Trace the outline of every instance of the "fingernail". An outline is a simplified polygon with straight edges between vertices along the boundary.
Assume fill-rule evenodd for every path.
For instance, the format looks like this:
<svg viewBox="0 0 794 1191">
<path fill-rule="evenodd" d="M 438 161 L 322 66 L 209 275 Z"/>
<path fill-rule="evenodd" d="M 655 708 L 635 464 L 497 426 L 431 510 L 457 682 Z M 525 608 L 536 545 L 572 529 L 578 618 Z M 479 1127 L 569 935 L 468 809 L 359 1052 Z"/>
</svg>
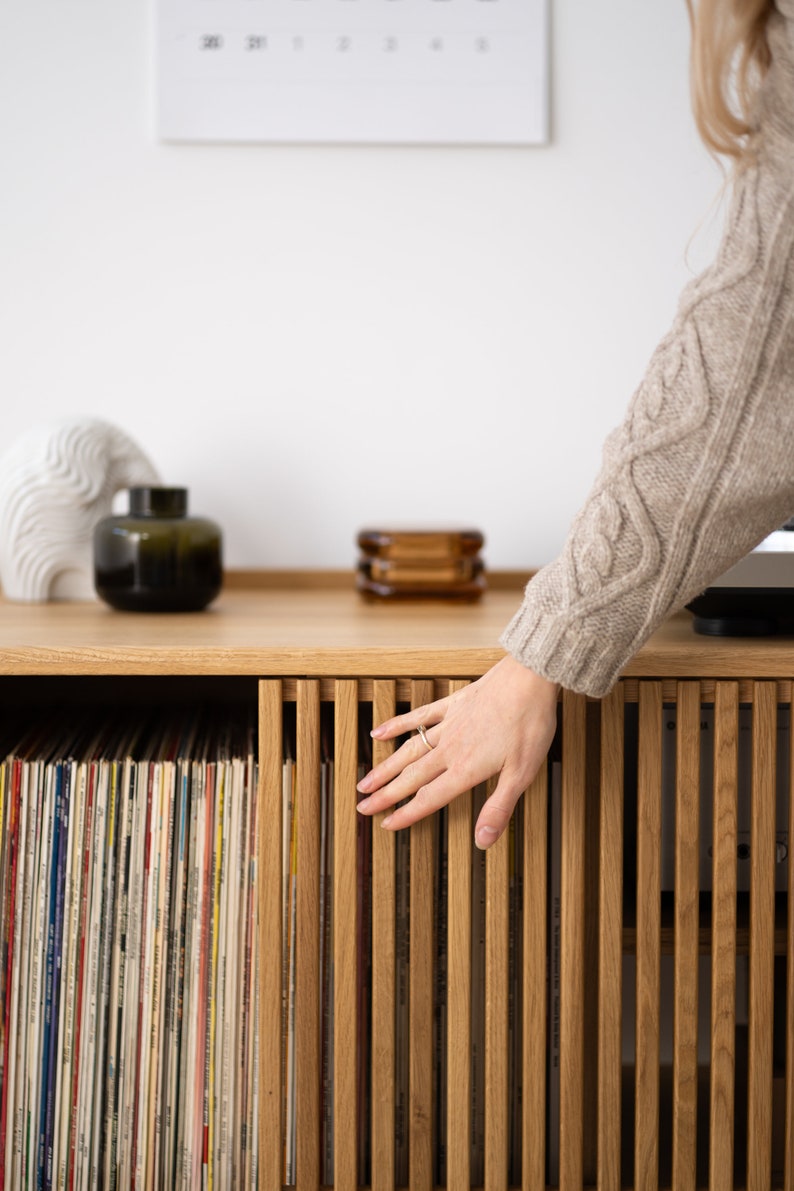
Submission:
<svg viewBox="0 0 794 1191">
<path fill-rule="evenodd" d="M 478 829 L 475 838 L 475 842 L 477 847 L 484 850 L 494 842 L 498 834 L 495 828 L 487 826 L 483 826 Z"/>
<path fill-rule="evenodd" d="M 360 792 L 365 794 L 371 792 L 372 784 L 368 775 L 358 783 L 356 789 Z"/>
<path fill-rule="evenodd" d="M 384 732 L 383 728 L 381 726 L 377 726 L 371 730 L 370 735 L 375 738 L 379 738 L 383 736 Z"/>
<path fill-rule="evenodd" d="M 387 828 L 391 822 L 393 815 L 387 815 L 381 822 L 380 826 L 383 828 Z"/>
<path fill-rule="evenodd" d="M 363 812 L 367 811 L 370 805 L 370 799 L 366 798 L 357 804 L 357 809 L 359 812 Z"/>
</svg>

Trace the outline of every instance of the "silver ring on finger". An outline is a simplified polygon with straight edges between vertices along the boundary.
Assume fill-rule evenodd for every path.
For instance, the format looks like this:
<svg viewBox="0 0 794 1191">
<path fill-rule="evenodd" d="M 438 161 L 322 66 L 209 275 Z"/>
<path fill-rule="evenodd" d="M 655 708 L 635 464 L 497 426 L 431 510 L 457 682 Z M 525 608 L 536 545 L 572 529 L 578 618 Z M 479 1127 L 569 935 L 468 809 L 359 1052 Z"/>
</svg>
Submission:
<svg viewBox="0 0 794 1191">
<path fill-rule="evenodd" d="M 429 751 L 433 751 L 434 747 L 429 741 L 427 734 L 427 730 L 425 725 L 421 724 L 417 727 L 417 732 L 423 743 Z"/>
</svg>

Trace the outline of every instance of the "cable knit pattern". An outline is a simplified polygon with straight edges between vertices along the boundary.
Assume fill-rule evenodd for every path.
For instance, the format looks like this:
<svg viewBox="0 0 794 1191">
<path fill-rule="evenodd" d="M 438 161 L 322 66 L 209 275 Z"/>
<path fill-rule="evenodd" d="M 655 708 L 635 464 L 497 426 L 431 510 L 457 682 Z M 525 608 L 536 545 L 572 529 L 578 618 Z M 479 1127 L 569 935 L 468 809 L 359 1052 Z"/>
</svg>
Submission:
<svg viewBox="0 0 794 1191">
<path fill-rule="evenodd" d="M 720 249 L 713 265 L 683 291 L 673 328 L 657 348 L 623 422 L 606 440 L 601 471 L 587 500 L 574 521 L 561 555 L 529 582 L 522 605 L 502 636 L 502 643 L 521 663 L 568 688 L 598 696 L 608 691 L 631 656 L 670 612 L 677 610 L 794 513 L 794 25 L 794 0 L 779 0 L 768 31 L 773 60 L 762 89 L 757 164 L 737 176 Z"/>
</svg>

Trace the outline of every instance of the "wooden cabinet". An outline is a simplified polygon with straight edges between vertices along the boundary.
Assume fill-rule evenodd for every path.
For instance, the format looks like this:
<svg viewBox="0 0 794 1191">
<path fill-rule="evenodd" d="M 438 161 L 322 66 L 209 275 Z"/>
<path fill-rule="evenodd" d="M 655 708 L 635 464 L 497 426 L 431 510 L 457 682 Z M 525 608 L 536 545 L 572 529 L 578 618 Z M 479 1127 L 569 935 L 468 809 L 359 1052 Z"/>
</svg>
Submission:
<svg viewBox="0 0 794 1191">
<path fill-rule="evenodd" d="M 404 704 L 419 705 L 479 676 L 502 655 L 495 641 L 520 599 L 520 585 L 492 589 L 477 605 L 367 603 L 354 593 L 348 575 L 322 582 L 294 576 L 254 587 L 232 582 L 211 611 L 187 616 L 128 615 L 94 605 L 0 606 L 0 698 L 3 706 L 37 705 L 55 688 L 85 702 L 201 689 L 259 700 L 260 1188 L 282 1184 L 282 742 L 287 718 L 296 741 L 298 853 L 296 1003 L 297 1183 L 307 1190 L 321 1185 L 321 1116 L 334 1108 L 334 1187 L 354 1188 L 361 1172 L 360 1047 L 367 1047 L 370 1186 L 388 1191 L 395 1185 L 395 1089 L 406 1070 L 407 1172 L 411 1188 L 430 1188 L 439 1176 L 438 1145 L 443 1144 L 445 1185 L 456 1191 L 471 1182 L 473 1029 L 482 1029 L 484 1183 L 495 1191 L 511 1182 L 539 1190 L 548 1184 L 549 1038 L 559 1039 L 559 1187 L 743 1186 L 763 1191 L 794 1178 L 794 1030 L 790 994 L 794 979 L 789 900 L 794 871 L 786 852 L 792 785 L 788 727 L 794 647 L 789 641 L 725 641 L 695 637 L 686 614 L 671 619 L 635 658 L 612 693 L 600 702 L 565 693 L 554 756 L 560 781 L 559 934 L 559 1019 L 550 1008 L 550 817 L 550 769 L 543 768 L 525 797 L 512 843 L 507 834 L 483 858 L 472 848 L 474 794 L 457 798 L 446 814 L 411 828 L 407 1038 L 396 1048 L 398 843 L 374 824 L 368 861 L 372 909 L 366 1039 L 362 1042 L 357 908 L 360 867 L 355 788 L 362 728 Z M 319 811 L 322 725 L 332 723 L 334 768 L 333 1088 L 323 1093 L 319 962 Z M 472 956 L 473 878 L 484 863 L 484 938 L 481 969 Z M 436 894 L 442 865 L 446 941 L 440 982 Z M 510 977 L 510 949 L 521 956 L 520 980 Z M 703 879 L 702 845 L 709 855 L 709 881 Z M 664 735 L 673 719 L 675 746 Z"/>
</svg>

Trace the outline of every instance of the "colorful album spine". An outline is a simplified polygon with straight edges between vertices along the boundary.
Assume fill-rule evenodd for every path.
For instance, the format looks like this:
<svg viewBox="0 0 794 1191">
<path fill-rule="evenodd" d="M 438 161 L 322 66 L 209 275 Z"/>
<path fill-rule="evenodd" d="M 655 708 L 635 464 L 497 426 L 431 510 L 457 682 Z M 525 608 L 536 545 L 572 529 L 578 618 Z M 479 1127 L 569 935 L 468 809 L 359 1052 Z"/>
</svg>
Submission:
<svg viewBox="0 0 794 1191">
<path fill-rule="evenodd" d="M 227 913 L 226 1008 L 224 1018 L 224 1086 L 226 1107 L 224 1127 L 223 1146 L 225 1167 L 224 1188 L 237 1185 L 239 1144 L 238 1122 L 240 1109 L 238 1096 L 239 1074 L 237 1060 L 241 1021 L 239 966 L 240 960 L 240 925 L 244 916 L 241 883 L 243 878 L 244 772 L 242 762 L 237 758 L 232 764 L 232 831 L 229 847 L 229 871 L 227 879 L 228 908 Z"/>
<path fill-rule="evenodd" d="M 57 892 L 57 862 L 61 816 L 63 764 L 58 762 L 55 768 L 55 790 L 53 828 L 51 853 L 48 859 L 48 896 L 45 972 L 43 1011 L 43 1034 L 41 1060 L 41 1079 L 39 1101 L 38 1174 L 42 1188 L 50 1184 L 47 1175 L 47 1163 L 50 1140 L 47 1132 L 49 1116 L 48 1109 L 51 1045 L 53 1030 L 53 995 L 55 972 L 55 923 Z"/>
<path fill-rule="evenodd" d="M 207 1053 L 210 950 L 212 941 L 213 886 L 214 876 L 214 814 L 216 765 L 212 761 L 207 767 L 207 779 L 204 802 L 202 885 L 200 923 L 199 970 L 197 1008 L 197 1037 L 196 1097 L 193 1118 L 194 1154 L 194 1179 L 201 1178 L 206 1159 L 206 1131 L 208 1084 L 208 1057 Z"/>
<path fill-rule="evenodd" d="M 121 763 L 116 760 L 106 760 L 108 792 L 103 860 L 102 898 L 98 976 L 97 1033 L 95 1068 L 95 1097 L 91 1121 L 91 1165 L 89 1175 L 91 1188 L 100 1186 L 104 1164 L 104 1140 L 105 1102 L 108 1095 L 107 1056 L 110 1025 L 110 978 L 113 948 L 113 933 L 115 926 L 115 902 L 117 894 L 118 829 L 121 793 Z"/>
<path fill-rule="evenodd" d="M 87 765 L 84 760 L 77 767 L 73 776 L 70 804 L 64 908 L 64 957 L 61 1000 L 61 1059 L 56 1090 L 56 1128 L 58 1132 L 57 1164 L 54 1168 L 54 1177 L 58 1187 L 65 1187 L 68 1175 L 70 1110 L 71 1106 L 71 1076 L 73 1064 L 77 954 L 81 891 L 80 878 L 87 778 Z"/>
<path fill-rule="evenodd" d="M 8 934 L 7 902 L 9 894 L 8 884 L 10 821 L 12 798 L 11 794 L 14 761 L 10 759 L 2 765 L 2 807 L 0 807 L 0 971 L 5 973 L 7 968 Z M 4 1052 L 6 1005 L 7 992 L 10 988 L 3 979 L 0 983 L 0 1087 L 4 1082 Z"/>
<path fill-rule="evenodd" d="M 116 871 L 115 839 L 119 792 L 118 785 L 119 773 L 117 765 L 108 757 L 102 758 L 104 798 L 104 823 L 99 848 L 100 869 L 96 887 L 100 900 L 95 920 L 97 935 L 96 966 L 95 1052 L 92 1058 L 93 1078 L 93 1094 L 87 1132 L 87 1176 L 89 1187 L 93 1188 L 102 1185 L 105 1103 L 107 1094 L 106 1071 L 109 1021 L 109 990 L 113 943 L 112 937 L 115 921 Z"/>
<path fill-rule="evenodd" d="M 216 850 L 215 845 L 217 762 L 213 761 L 207 767 L 208 773 L 205 797 L 205 822 L 199 987 L 200 993 L 197 1038 L 199 1047 L 201 1082 L 196 1084 L 201 1090 L 194 1111 L 194 1127 L 197 1140 L 195 1159 L 197 1164 L 196 1178 L 206 1179 L 206 1169 L 209 1162 L 208 1139 L 208 1121 L 210 1086 L 210 1013 L 214 1011 L 214 999 L 210 982 L 214 931 L 214 891 Z"/>
<path fill-rule="evenodd" d="M 76 837 L 80 835 L 82 810 L 85 800 L 86 762 L 74 762 L 70 764 L 71 772 L 69 806 L 69 819 L 63 888 L 63 924 L 61 990 L 60 1005 L 58 1009 L 58 1036 L 60 1040 L 55 1096 L 54 1142 L 52 1146 L 52 1178 L 55 1186 L 64 1186 L 69 1150 L 69 1123 L 71 1055 L 74 1039 L 74 1022 L 76 925 L 79 918 L 80 878 L 80 862 L 75 859 Z"/>
<path fill-rule="evenodd" d="M 172 810 L 173 806 L 173 763 L 165 759 L 163 766 L 160 806 L 160 842 L 157 875 L 158 890 L 152 992 L 152 1023 L 149 1101 L 149 1144 L 146 1157 L 146 1186 L 162 1186 L 161 1154 L 162 1146 L 162 1105 L 165 1056 L 163 1051 L 166 971 L 165 963 L 169 929 L 168 914 L 170 896 L 170 851 L 173 828 Z"/>
<path fill-rule="evenodd" d="M 38 1184 L 39 1170 L 40 1098 L 42 1062 L 43 991 L 46 983 L 46 962 L 48 867 L 52 844 L 55 773 L 55 765 L 47 764 L 45 773 L 44 796 L 40 842 L 37 848 L 37 880 L 35 908 L 33 953 L 31 964 L 31 993 L 29 1022 L 28 1107 L 25 1144 L 27 1177 L 30 1184 Z"/>
<path fill-rule="evenodd" d="M 220 891 L 222 878 L 223 818 L 226 799 L 225 768 L 221 761 L 215 765 L 216 775 L 216 791 L 214 801 L 213 842 L 210 916 L 211 928 L 208 962 L 208 1003 L 206 1045 L 207 1065 L 207 1082 L 205 1090 L 203 1151 L 203 1177 L 208 1191 L 213 1191 L 216 1130 L 218 1099 L 216 1092 L 216 1069 L 221 1068 L 216 1049 L 217 1012 L 223 1008 L 217 990 L 219 941 Z"/>
<path fill-rule="evenodd" d="M 182 1015 L 182 1030 L 176 1148 L 177 1156 L 177 1188 L 189 1188 L 189 1150 L 190 1146 L 189 1125 L 189 1104 L 195 1067 L 192 1047 L 197 973 L 198 969 L 197 948 L 195 944 L 199 875 L 198 865 L 199 805 L 203 783 L 204 762 L 195 761 L 191 768 L 190 821 L 188 854 L 186 860 L 186 891 L 185 946 Z"/>
<path fill-rule="evenodd" d="M 80 1070 L 78 1097 L 77 1159 L 79 1164 L 80 1186 L 85 1191 L 89 1183 L 91 1159 L 90 1146 L 96 1068 L 99 943 L 101 927 L 102 902 L 103 856 L 105 848 L 108 787 L 107 764 L 91 761 L 91 768 L 94 773 L 94 811 L 90 844 L 91 853 L 83 986 Z"/>
<path fill-rule="evenodd" d="M 9 1051 L 3 1087 L 3 1100 L 8 1089 L 6 1112 L 2 1113 L 6 1120 L 5 1186 L 12 1187 L 20 1185 L 14 1174 L 14 1167 L 19 1155 L 19 1128 L 16 1093 L 18 1060 L 20 1060 L 19 1043 L 21 1032 L 19 1028 L 20 1002 L 20 974 L 25 944 L 23 936 L 25 901 L 29 790 L 31 778 L 31 765 L 25 761 L 22 766 L 17 824 L 15 891 L 13 919 L 13 946 L 11 1008 L 9 1020 Z"/>
<path fill-rule="evenodd" d="M 223 1109 L 223 1026 L 225 1014 L 225 896 L 227 883 L 228 813 L 230 794 L 226 761 L 218 763 L 218 791 L 220 802 L 217 815 L 214 863 L 213 928 L 213 968 L 209 986 L 209 1005 L 213 1023 L 210 1050 L 211 1071 L 209 1080 L 212 1129 L 206 1161 L 208 1165 L 208 1191 L 214 1191 L 220 1184 L 221 1144 Z"/>
<path fill-rule="evenodd" d="M 247 908 L 246 985 L 245 1020 L 247 1024 L 245 1047 L 244 1113 L 245 1129 L 244 1137 L 245 1173 L 244 1186 L 250 1187 L 254 1142 L 255 1121 L 253 1108 L 254 1048 L 258 1040 L 255 1036 L 255 1022 L 257 935 L 257 844 L 258 774 L 254 758 L 249 758 L 249 791 L 250 825 Z"/>
<path fill-rule="evenodd" d="M 204 1041 L 201 1029 L 201 1013 L 203 994 L 201 983 L 201 953 L 206 827 L 205 816 L 208 763 L 202 762 L 198 770 L 194 790 L 196 807 L 195 822 L 195 845 L 192 858 L 192 884 L 193 888 L 190 941 L 190 963 L 189 967 L 190 979 L 186 981 L 186 991 L 189 990 L 189 1017 L 188 1044 L 185 1051 L 185 1061 L 183 1132 L 182 1187 L 187 1191 L 200 1184 L 201 1153 L 197 1153 L 198 1141 L 197 1119 L 203 1118 L 203 1089 Z M 200 1072 L 203 1079 L 198 1087 Z"/>
<path fill-rule="evenodd" d="M 247 961 L 248 870 L 250 859 L 249 849 L 250 837 L 250 813 L 247 765 L 240 761 L 241 825 L 238 858 L 234 867 L 235 895 L 238 911 L 235 921 L 237 966 L 238 1002 L 235 1016 L 239 1016 L 233 1070 L 235 1114 L 234 1133 L 230 1140 L 230 1149 L 233 1156 L 233 1171 L 240 1171 L 235 1181 L 238 1186 L 245 1178 L 245 1156 L 244 1141 L 246 1120 L 245 1115 L 245 1050 L 248 1026 L 247 1019 Z"/>
<path fill-rule="evenodd" d="M 179 1075 L 181 1058 L 184 997 L 183 984 L 184 978 L 187 887 L 185 877 L 188 854 L 189 824 L 190 761 L 181 760 L 177 782 L 177 811 L 175 834 L 169 959 L 168 1024 L 169 1036 L 167 1046 L 168 1071 L 166 1103 L 164 1110 L 164 1180 L 166 1186 L 173 1187 L 176 1176 L 177 1132 L 179 1108 Z"/>
<path fill-rule="evenodd" d="M 76 1159 L 78 1140 L 78 1110 L 83 1037 L 83 997 L 85 978 L 86 942 L 89 925 L 88 917 L 89 909 L 93 820 L 96 772 L 95 767 L 89 766 L 83 838 L 82 842 L 80 904 L 77 945 L 77 979 L 74 1011 L 75 1019 L 73 1053 L 73 1068 L 71 1076 L 71 1112 L 69 1134 L 68 1180 L 67 1184 L 69 1191 L 75 1187 Z"/>
<path fill-rule="evenodd" d="M 149 840 L 150 855 L 147 876 L 147 915 L 144 952 L 143 983 L 143 1007 L 139 1037 L 141 1052 L 139 1084 L 139 1107 L 137 1153 L 135 1186 L 141 1188 L 147 1186 L 146 1172 L 150 1135 L 152 1105 L 150 1101 L 155 957 L 157 927 L 159 882 L 159 863 L 161 832 L 160 802 L 163 776 L 163 761 L 157 761 L 153 767 L 152 800 Z"/>
<path fill-rule="evenodd" d="M 125 976 L 132 832 L 135 785 L 135 767 L 130 757 L 123 763 L 122 788 L 123 822 L 120 830 L 117 879 L 119 886 L 116 906 L 113 957 L 111 972 L 110 1017 L 108 1052 L 106 1064 L 108 1074 L 104 1184 L 107 1191 L 118 1191 L 118 1147 L 120 1100 L 122 1081 L 123 1029 Z"/>
<path fill-rule="evenodd" d="M 150 875 L 151 858 L 152 810 L 156 763 L 149 763 L 146 785 L 146 811 L 144 824 L 140 946 L 136 1041 L 134 1052 L 134 1074 L 130 1084 L 134 1091 L 134 1105 L 132 1119 L 130 1164 L 132 1173 L 132 1185 L 134 1189 L 142 1186 L 141 1152 L 139 1146 L 143 1126 L 142 1117 L 145 1113 L 142 1091 L 144 1078 L 143 1071 L 145 1064 L 144 1055 L 148 1055 L 144 1026 L 148 982 L 150 978 L 149 957 L 151 888 Z"/>
<path fill-rule="evenodd" d="M 221 1185 L 224 1189 L 236 1183 L 237 1160 L 234 1146 L 237 1112 L 235 1097 L 237 1086 L 237 1044 L 239 1024 L 238 984 L 238 961 L 239 925 L 241 914 L 240 883 L 241 871 L 241 812 L 243 799 L 242 780 L 242 765 L 238 759 L 230 763 L 232 797 L 228 816 L 230 828 L 227 848 L 225 954 L 225 978 L 223 1028 L 223 1049 L 221 1143 Z"/>
<path fill-rule="evenodd" d="M 132 829 L 130 883 L 124 993 L 123 1037 L 121 1050 L 118 1153 L 120 1188 L 125 1191 L 132 1185 L 134 1170 L 131 1164 L 133 1128 L 136 1098 L 136 1056 L 140 970 L 140 954 L 142 927 L 143 879 L 143 866 L 149 762 L 137 761 L 135 765 L 135 797 Z"/>
<path fill-rule="evenodd" d="M 238 1114 L 235 1141 L 235 1151 L 239 1164 L 241 1185 L 246 1185 L 248 1090 L 247 1086 L 248 1066 L 248 1047 L 251 1028 L 250 1016 L 251 1010 L 250 986 L 251 972 L 250 928 L 251 903 L 250 899 L 251 865 L 251 827 L 253 792 L 251 784 L 252 762 L 250 757 L 246 762 L 243 783 L 244 807 L 242 853 L 240 868 L 240 932 L 239 939 L 240 1025 L 238 1051 L 237 1096 Z"/>
<path fill-rule="evenodd" d="M 149 861 L 146 873 L 147 898 L 146 903 L 146 918 L 142 954 L 142 1009 L 139 1028 L 139 1043 L 140 1049 L 138 1095 L 138 1126 L 136 1147 L 135 1188 L 146 1187 L 146 1169 L 149 1135 L 150 1113 L 149 1098 L 150 1082 L 154 957 L 157 912 L 160 805 L 160 796 L 162 776 L 162 762 L 157 760 L 152 767 L 152 803 L 147 845 L 149 849 Z"/>
<path fill-rule="evenodd" d="M 160 808 L 160 853 L 158 877 L 158 914 L 156 924 L 152 1019 L 152 1077 L 150 1083 L 150 1142 L 148 1154 L 147 1186 L 157 1187 L 163 1184 L 162 1148 L 164 1135 L 163 1122 L 164 1117 L 165 1083 L 167 1076 L 167 1046 L 170 1041 L 167 1031 L 166 1012 L 168 958 L 170 935 L 170 905 L 172 886 L 172 857 L 175 821 L 176 783 L 177 766 L 172 760 L 163 762 L 163 773 Z"/>
<path fill-rule="evenodd" d="M 221 887 L 221 924 L 222 936 L 219 952 L 221 956 L 218 975 L 220 1055 L 222 1061 L 220 1069 L 220 1113 L 216 1151 L 218 1167 L 216 1182 L 224 1189 L 228 1184 L 231 1154 L 230 1139 L 234 1126 L 232 1063 L 236 1050 L 235 1020 L 237 1016 L 236 995 L 236 925 L 238 918 L 235 903 L 237 884 L 235 877 L 239 872 L 239 766 L 226 762 L 227 793 L 225 801 L 223 839 L 223 869 Z"/>
<path fill-rule="evenodd" d="M 33 932 L 36 848 L 39 825 L 39 814 L 42 800 L 39 795 L 42 763 L 36 760 L 29 762 L 29 774 L 26 815 L 27 819 L 20 961 L 18 966 L 20 986 L 16 1041 L 16 1075 L 14 1091 L 14 1158 L 9 1186 L 21 1187 L 26 1179 L 25 1162 L 25 1131 L 29 1029 L 30 967 Z"/>
<path fill-rule="evenodd" d="M 10 1058 L 9 1054 L 11 1034 L 12 995 L 14 955 L 14 943 L 16 908 L 16 884 L 18 860 L 20 803 L 23 762 L 17 757 L 13 762 L 11 776 L 7 859 L 5 877 L 7 892 L 5 896 L 4 933 L 6 944 L 4 948 L 3 1031 L 2 1090 L 0 1125 L 0 1188 L 4 1185 L 8 1104 L 8 1088 L 11 1081 Z"/>
<path fill-rule="evenodd" d="M 73 765 L 66 760 L 62 766 L 62 776 L 60 806 L 56 805 L 58 844 L 56 866 L 55 905 L 53 953 L 52 1021 L 47 1082 L 46 1155 L 46 1186 L 50 1188 L 57 1173 L 56 1162 L 59 1125 L 56 1116 L 56 1098 L 60 1057 L 60 997 L 63 954 L 63 919 L 66 866 L 68 854 L 69 807 Z"/>
</svg>

